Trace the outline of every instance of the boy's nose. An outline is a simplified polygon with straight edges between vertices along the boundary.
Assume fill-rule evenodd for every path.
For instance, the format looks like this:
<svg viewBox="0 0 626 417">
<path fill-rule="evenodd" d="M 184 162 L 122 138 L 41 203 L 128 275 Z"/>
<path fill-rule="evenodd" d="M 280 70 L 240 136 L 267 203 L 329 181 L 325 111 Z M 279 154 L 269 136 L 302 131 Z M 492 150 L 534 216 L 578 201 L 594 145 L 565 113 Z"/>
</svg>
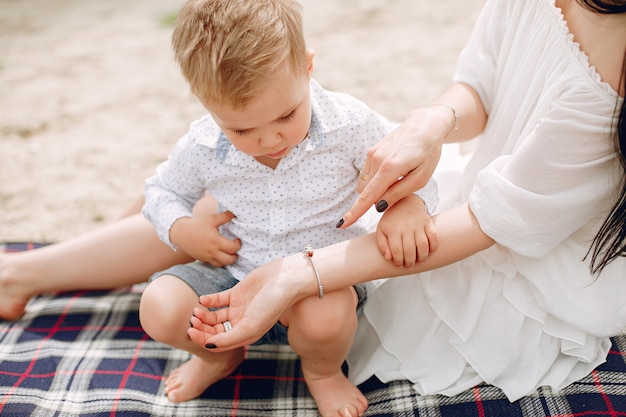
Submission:
<svg viewBox="0 0 626 417">
<path fill-rule="evenodd" d="M 276 132 L 266 132 L 268 133 L 262 135 L 259 140 L 262 147 L 266 148 L 270 148 L 278 144 L 281 140 L 280 135 Z"/>
</svg>

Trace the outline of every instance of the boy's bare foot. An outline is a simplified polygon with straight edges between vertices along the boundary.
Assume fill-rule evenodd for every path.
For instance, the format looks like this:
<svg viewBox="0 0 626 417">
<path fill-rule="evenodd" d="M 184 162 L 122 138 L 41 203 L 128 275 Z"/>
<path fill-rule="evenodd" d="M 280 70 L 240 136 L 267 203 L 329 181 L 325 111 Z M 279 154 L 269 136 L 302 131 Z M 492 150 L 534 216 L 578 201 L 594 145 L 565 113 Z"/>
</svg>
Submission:
<svg viewBox="0 0 626 417">
<path fill-rule="evenodd" d="M 165 380 L 165 393 L 171 402 L 181 402 L 196 398 L 202 394 L 209 386 L 231 374 L 242 362 L 244 358 L 244 349 L 240 348 L 229 352 L 232 355 L 226 355 L 222 353 L 219 361 L 213 362 L 208 362 L 194 355 L 189 361 L 173 371 Z"/>
<path fill-rule="evenodd" d="M 15 272 L 10 263 L 7 255 L 0 254 L 0 320 L 16 320 L 23 316 L 30 297 L 20 295 L 18 289 L 19 283 L 15 277 Z"/>
<path fill-rule="evenodd" d="M 319 413 L 323 417 L 355 417 L 362 416 L 368 405 L 367 399 L 355 385 L 354 386 L 339 369 L 337 373 L 330 376 L 319 377 L 307 376 L 307 372 L 303 371 L 304 377 L 309 390 L 317 405 Z"/>
</svg>

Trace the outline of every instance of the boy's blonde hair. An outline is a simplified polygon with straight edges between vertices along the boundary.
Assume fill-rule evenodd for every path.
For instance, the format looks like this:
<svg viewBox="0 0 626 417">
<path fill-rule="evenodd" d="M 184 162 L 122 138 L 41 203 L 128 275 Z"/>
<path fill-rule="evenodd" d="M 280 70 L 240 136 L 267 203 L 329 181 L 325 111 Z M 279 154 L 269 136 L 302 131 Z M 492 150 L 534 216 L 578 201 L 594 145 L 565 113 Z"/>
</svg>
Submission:
<svg viewBox="0 0 626 417">
<path fill-rule="evenodd" d="M 174 52 L 183 74 L 190 85 L 192 93 L 205 103 L 223 103 L 236 108 L 241 108 L 257 95 L 267 81 L 281 72 L 287 63 L 294 74 L 305 72 L 307 67 L 306 50 L 302 24 L 301 5 L 295 0 L 189 0 L 183 6 L 176 20 L 172 41 Z"/>
</svg>

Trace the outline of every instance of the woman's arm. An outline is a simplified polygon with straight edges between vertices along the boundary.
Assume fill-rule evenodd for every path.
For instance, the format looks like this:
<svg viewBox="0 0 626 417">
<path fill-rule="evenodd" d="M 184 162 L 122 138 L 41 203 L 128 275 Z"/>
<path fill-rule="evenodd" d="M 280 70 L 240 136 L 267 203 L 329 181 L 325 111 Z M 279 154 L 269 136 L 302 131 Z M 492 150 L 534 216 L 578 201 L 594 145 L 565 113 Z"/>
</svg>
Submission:
<svg viewBox="0 0 626 417">
<path fill-rule="evenodd" d="M 362 171 L 370 178 L 359 182 L 359 196 L 353 206 L 343 217 L 342 228 L 349 227 L 374 204 L 382 200 L 386 201 L 388 207 L 417 190 L 423 188 L 431 177 L 439 161 L 442 144 L 470 140 L 483 132 L 488 116 L 476 91 L 466 84 L 458 83 L 453 85 L 431 105 L 417 109 L 395 130 L 370 149 Z"/>
<path fill-rule="evenodd" d="M 191 321 L 193 326 L 187 333 L 195 343 L 212 348 L 217 351 L 226 350 L 252 343 L 259 338 L 276 323 L 285 310 L 299 300 L 309 296 L 317 296 L 318 289 L 311 260 L 302 254 L 297 254 L 276 260 L 256 269 L 232 289 L 221 293 L 202 296 L 200 300 L 204 306 L 215 308 L 226 307 L 219 311 L 195 310 Z M 439 247 L 423 263 L 417 264 L 412 268 L 396 267 L 382 256 L 376 244 L 375 235 L 371 234 L 315 250 L 313 258 L 326 293 L 355 284 L 383 277 L 393 277 L 431 270 L 457 261 L 491 246 L 495 242 L 482 232 L 468 205 L 465 204 L 433 217 L 439 236 Z M 225 334 L 221 323 L 228 319 L 232 325 L 232 330 Z"/>
</svg>

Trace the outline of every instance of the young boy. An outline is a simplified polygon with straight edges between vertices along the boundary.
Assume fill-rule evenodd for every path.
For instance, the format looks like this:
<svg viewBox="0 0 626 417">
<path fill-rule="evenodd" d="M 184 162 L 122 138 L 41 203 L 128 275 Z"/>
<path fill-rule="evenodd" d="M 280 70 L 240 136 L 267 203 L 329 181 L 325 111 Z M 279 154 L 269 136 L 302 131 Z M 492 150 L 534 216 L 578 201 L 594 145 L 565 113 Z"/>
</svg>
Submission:
<svg viewBox="0 0 626 417">
<path fill-rule="evenodd" d="M 156 340 L 190 352 L 194 356 L 165 380 L 165 392 L 170 400 L 178 403 L 198 396 L 213 383 L 229 375 L 244 359 L 244 349 L 216 353 L 195 344 L 186 337 L 190 313 L 198 305 L 198 295 L 217 292 L 230 288 L 258 265 L 302 250 L 306 246 L 323 247 L 373 230 L 375 222 L 364 220 L 346 230 L 336 228 L 335 222 L 354 202 L 360 168 L 368 149 L 392 129 L 391 123 L 348 95 L 327 92 L 311 79 L 314 52 L 306 49 L 303 35 L 300 8 L 296 0 L 191 0 L 183 6 L 174 29 L 173 44 L 176 57 L 192 91 L 208 110 L 209 115 L 193 123 L 155 175 L 146 181 L 144 215 L 154 224 L 160 238 L 174 248 L 180 248 L 203 261 L 176 266 L 153 276 L 141 299 L 140 318 L 147 333 Z M 360 415 L 366 410 L 367 399 L 343 374 L 341 369 L 357 327 L 357 310 L 365 298 L 364 289 L 357 287 L 322 294 L 323 282 L 311 262 L 312 285 L 319 285 L 320 295 L 296 303 L 258 343 L 288 343 L 300 357 L 303 375 L 321 415 Z M 437 201 L 436 185 L 432 182 L 413 198 L 422 211 L 415 244 L 431 238 L 429 217 Z M 207 191 L 219 201 L 221 214 L 210 217 L 193 217 L 191 208 Z"/>
</svg>

